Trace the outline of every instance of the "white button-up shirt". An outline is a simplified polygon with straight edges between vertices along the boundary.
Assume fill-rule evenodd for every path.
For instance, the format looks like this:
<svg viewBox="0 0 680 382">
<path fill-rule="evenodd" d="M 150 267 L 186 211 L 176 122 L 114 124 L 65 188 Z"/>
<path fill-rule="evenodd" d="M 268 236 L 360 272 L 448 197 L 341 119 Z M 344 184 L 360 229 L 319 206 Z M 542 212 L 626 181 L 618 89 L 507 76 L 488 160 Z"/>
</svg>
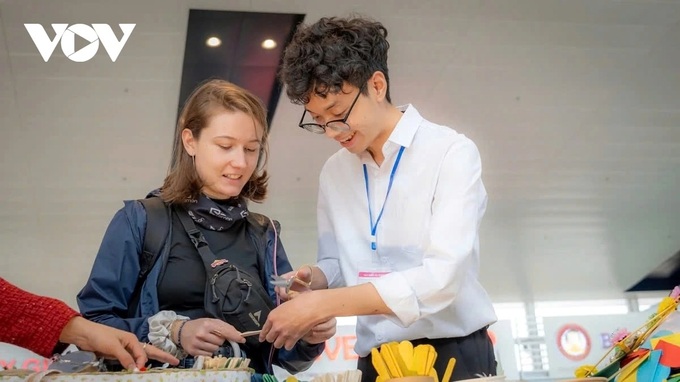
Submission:
<svg viewBox="0 0 680 382">
<path fill-rule="evenodd" d="M 355 155 L 343 148 L 328 159 L 321 172 L 318 205 L 318 265 L 327 277 L 330 288 L 356 285 L 362 282 L 371 282 L 394 315 L 387 316 L 379 315 L 358 317 L 355 350 L 361 357 L 369 354 L 371 348 L 387 342 L 425 338 L 463 337 L 497 320 L 490 299 L 478 279 L 479 263 L 479 227 L 486 208 L 487 196 L 481 177 L 481 159 L 477 148 L 471 140 L 450 128 L 434 124 L 424 119 L 412 105 L 402 108 L 404 113 L 383 148 L 385 160 L 379 168 L 368 152 Z M 373 225 L 384 203 L 384 212 L 376 231 L 377 250 L 371 250 L 371 233 L 368 202 L 372 205 Z M 405 148 L 395 174 L 389 197 L 385 200 L 389 180 L 400 146 Z M 358 278 L 359 272 L 387 269 L 391 273 L 370 279 Z M 367 197 L 363 165 L 367 167 L 370 202 Z"/>
</svg>

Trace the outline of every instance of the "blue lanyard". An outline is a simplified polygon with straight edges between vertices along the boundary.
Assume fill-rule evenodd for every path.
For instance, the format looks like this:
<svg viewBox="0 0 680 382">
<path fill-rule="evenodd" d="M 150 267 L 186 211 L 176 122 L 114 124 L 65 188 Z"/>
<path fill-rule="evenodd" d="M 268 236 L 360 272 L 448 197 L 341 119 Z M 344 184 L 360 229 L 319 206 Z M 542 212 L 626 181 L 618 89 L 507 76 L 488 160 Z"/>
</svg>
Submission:
<svg viewBox="0 0 680 382">
<path fill-rule="evenodd" d="M 382 206 L 378 216 L 374 224 L 373 221 L 373 217 L 369 192 L 369 183 L 366 164 L 363 164 L 363 168 L 366 191 L 368 205 L 370 224 L 371 240 L 371 248 L 374 252 L 377 248 L 376 239 L 376 235 L 377 227 L 380 221 L 383 214 L 386 202 L 390 193 L 396 171 L 398 166 L 405 147 L 401 146 L 391 172 L 387 190 L 385 198 Z"/>
</svg>

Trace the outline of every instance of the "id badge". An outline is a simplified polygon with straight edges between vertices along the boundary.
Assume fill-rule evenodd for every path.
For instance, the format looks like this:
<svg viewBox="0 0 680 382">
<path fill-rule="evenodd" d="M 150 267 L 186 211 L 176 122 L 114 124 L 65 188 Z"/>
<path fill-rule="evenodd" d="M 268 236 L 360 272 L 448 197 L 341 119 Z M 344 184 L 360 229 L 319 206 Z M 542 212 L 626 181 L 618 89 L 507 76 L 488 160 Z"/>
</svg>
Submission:
<svg viewBox="0 0 680 382">
<path fill-rule="evenodd" d="M 359 284 L 365 283 L 376 280 L 381 277 L 392 272 L 388 259 L 382 259 L 379 261 L 367 262 L 360 264 L 357 279 Z"/>
</svg>

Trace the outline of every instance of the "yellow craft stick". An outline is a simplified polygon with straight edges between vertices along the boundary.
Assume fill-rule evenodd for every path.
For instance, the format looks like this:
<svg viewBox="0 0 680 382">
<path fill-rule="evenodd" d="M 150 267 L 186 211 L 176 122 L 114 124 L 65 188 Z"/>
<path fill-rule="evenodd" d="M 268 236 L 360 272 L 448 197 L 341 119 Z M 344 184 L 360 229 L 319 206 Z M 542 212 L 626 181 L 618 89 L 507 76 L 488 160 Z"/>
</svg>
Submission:
<svg viewBox="0 0 680 382">
<path fill-rule="evenodd" d="M 398 346 L 400 355 L 409 370 L 415 371 L 417 368 L 413 366 L 413 346 L 411 342 L 407 341 L 401 341 Z M 418 373 L 413 373 L 416 374 Z"/>
<path fill-rule="evenodd" d="M 387 343 L 380 346 L 380 353 L 391 375 L 395 378 L 402 377 L 404 376 L 401 369 L 399 367 L 396 360 L 393 356 Z"/>
<path fill-rule="evenodd" d="M 417 371 L 418 375 L 427 376 L 428 372 L 426 368 L 428 357 L 429 349 L 424 345 L 419 345 L 414 348 L 413 368 Z"/>
<path fill-rule="evenodd" d="M 434 367 L 437 356 L 437 352 L 436 351 L 432 345 L 425 345 L 429 348 L 428 355 L 428 361 L 426 369 L 429 376 L 429 370 L 435 370 Z"/>
<path fill-rule="evenodd" d="M 377 372 L 379 376 L 384 378 L 385 380 L 390 379 L 394 377 L 390 372 L 384 360 L 379 352 L 377 348 L 372 348 L 371 351 L 372 359 L 372 363 Z"/>
<path fill-rule="evenodd" d="M 449 382 L 454 368 L 456 362 L 456 358 L 450 358 L 450 359 L 445 370 L 445 372 L 441 381 L 442 382 Z"/>
<path fill-rule="evenodd" d="M 390 342 L 381 346 L 387 346 L 388 352 L 399 369 L 401 373 L 402 377 L 416 375 L 405 362 L 401 354 L 400 347 L 399 343 L 395 342 Z"/>
<path fill-rule="evenodd" d="M 435 382 L 439 382 L 439 379 L 437 374 L 436 369 L 432 368 L 429 373 L 428 375 L 433 378 Z"/>
</svg>

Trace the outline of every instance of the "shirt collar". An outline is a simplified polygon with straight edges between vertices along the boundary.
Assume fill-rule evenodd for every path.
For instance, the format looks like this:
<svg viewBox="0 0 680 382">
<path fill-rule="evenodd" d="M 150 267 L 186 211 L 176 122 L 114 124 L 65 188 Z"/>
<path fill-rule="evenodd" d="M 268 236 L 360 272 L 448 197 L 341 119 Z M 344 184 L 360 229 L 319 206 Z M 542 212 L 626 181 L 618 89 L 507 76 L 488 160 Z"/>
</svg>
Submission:
<svg viewBox="0 0 680 382">
<path fill-rule="evenodd" d="M 388 158 L 395 154 L 401 146 L 408 148 L 412 142 L 415 135 L 423 119 L 423 118 L 412 104 L 405 104 L 396 108 L 403 113 L 401 117 L 382 149 L 384 157 Z M 361 163 L 369 164 L 370 163 L 374 164 L 373 160 L 369 152 L 365 151 L 360 154 Z"/>
<path fill-rule="evenodd" d="M 399 146 L 409 147 L 423 119 L 423 118 L 412 104 L 408 104 L 397 107 L 403 114 L 387 141 L 392 142 Z"/>
</svg>

